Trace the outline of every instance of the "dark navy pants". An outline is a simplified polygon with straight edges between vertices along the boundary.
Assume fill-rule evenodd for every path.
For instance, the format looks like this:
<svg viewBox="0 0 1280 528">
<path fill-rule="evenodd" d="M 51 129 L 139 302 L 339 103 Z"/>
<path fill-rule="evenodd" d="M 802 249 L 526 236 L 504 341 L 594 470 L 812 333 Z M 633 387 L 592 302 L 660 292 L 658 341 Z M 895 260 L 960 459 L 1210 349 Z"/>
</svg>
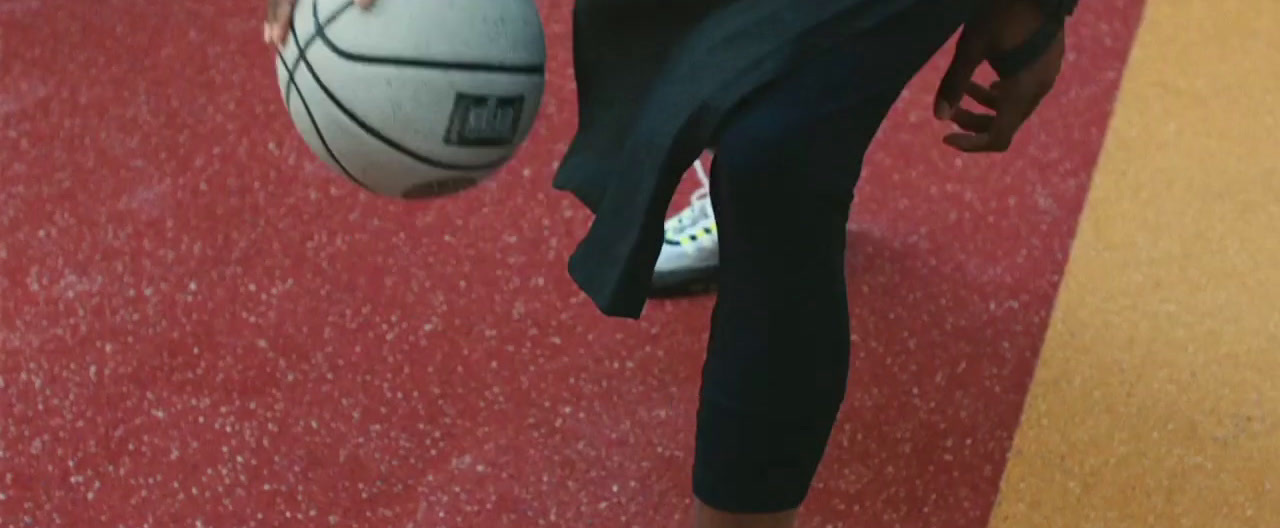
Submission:
<svg viewBox="0 0 1280 528">
<path fill-rule="evenodd" d="M 766 513 L 795 509 L 804 500 L 824 451 L 845 392 L 851 342 L 845 275 L 846 224 L 864 153 L 905 84 L 940 49 L 967 17 L 969 0 L 922 0 L 919 6 L 798 64 L 791 73 L 760 91 L 738 108 L 717 138 L 711 178 L 711 192 L 719 229 L 721 266 L 718 301 L 713 314 L 710 343 L 703 374 L 694 471 L 694 491 L 698 498 L 715 509 L 737 513 Z"/>
</svg>

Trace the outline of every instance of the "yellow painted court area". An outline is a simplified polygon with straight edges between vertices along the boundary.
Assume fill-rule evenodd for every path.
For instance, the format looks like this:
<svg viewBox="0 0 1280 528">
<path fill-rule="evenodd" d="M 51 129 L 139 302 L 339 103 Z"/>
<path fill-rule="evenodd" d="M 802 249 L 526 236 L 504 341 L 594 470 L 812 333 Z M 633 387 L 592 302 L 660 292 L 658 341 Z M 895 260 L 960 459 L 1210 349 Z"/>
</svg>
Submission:
<svg viewBox="0 0 1280 528">
<path fill-rule="evenodd" d="M 998 528 L 1172 528 L 1280 528 L 1280 27 L 1280 0 L 1149 0 L 1073 251 L 991 524 Z"/>
</svg>

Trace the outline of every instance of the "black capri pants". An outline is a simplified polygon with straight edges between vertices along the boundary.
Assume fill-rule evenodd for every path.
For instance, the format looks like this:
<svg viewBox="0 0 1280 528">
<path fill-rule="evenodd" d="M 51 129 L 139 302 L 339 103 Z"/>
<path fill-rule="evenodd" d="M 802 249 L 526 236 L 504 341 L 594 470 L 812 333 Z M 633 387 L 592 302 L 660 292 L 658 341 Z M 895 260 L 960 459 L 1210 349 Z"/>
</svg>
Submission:
<svg viewBox="0 0 1280 528">
<path fill-rule="evenodd" d="M 693 481 L 695 495 L 711 508 L 734 513 L 773 513 L 797 508 L 805 498 L 824 451 L 846 389 L 851 341 L 845 275 L 846 224 L 864 153 L 906 83 L 961 25 L 969 11 L 968 0 L 923 0 L 917 6 L 798 65 L 790 74 L 761 90 L 737 109 L 717 138 L 711 176 L 711 193 L 720 239 L 719 295 L 713 314 L 700 398 Z"/>
</svg>

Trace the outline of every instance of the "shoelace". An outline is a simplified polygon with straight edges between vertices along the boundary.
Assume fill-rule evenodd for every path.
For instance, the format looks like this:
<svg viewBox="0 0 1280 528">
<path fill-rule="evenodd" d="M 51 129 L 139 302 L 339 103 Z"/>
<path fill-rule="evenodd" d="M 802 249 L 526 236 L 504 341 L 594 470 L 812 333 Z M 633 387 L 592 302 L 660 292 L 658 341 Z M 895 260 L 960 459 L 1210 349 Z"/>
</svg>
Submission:
<svg viewBox="0 0 1280 528">
<path fill-rule="evenodd" d="M 693 194 L 690 200 L 690 206 L 667 221 L 666 231 L 682 231 L 711 216 L 712 214 L 712 209 L 709 190 L 704 187 Z"/>
<path fill-rule="evenodd" d="M 664 230 L 669 233 L 682 231 L 713 215 L 709 186 L 709 178 L 700 159 L 694 163 L 693 168 L 703 186 L 693 193 L 690 199 L 690 206 L 665 222 Z"/>
</svg>

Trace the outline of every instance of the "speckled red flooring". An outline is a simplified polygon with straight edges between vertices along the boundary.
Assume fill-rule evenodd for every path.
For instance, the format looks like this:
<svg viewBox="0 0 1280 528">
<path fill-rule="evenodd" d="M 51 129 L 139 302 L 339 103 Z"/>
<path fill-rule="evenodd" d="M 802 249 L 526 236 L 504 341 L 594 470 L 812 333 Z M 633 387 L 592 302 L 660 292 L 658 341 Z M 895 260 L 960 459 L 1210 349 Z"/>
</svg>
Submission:
<svg viewBox="0 0 1280 528">
<path fill-rule="evenodd" d="M 694 403 L 710 299 L 654 301 L 641 323 L 604 320 L 572 287 L 563 266 L 589 217 L 570 197 L 549 190 L 549 179 L 574 125 L 567 2 L 544 2 L 552 47 L 551 92 L 539 127 L 523 155 L 493 184 L 448 200 L 411 204 L 371 197 L 325 170 L 296 137 L 277 97 L 270 53 L 261 47 L 258 2 L 2 1 L 0 18 L 0 526 L 143 527 L 357 526 L 372 527 L 682 526 L 687 514 Z M 957 158 L 937 143 L 942 130 L 927 117 L 937 62 L 913 85 L 871 154 L 850 235 L 855 360 L 848 402 L 803 526 L 982 527 L 986 524 L 1141 5 L 1139 1 L 1089 2 L 1074 24 L 1071 63 L 1058 91 L 1009 156 Z"/>
</svg>

